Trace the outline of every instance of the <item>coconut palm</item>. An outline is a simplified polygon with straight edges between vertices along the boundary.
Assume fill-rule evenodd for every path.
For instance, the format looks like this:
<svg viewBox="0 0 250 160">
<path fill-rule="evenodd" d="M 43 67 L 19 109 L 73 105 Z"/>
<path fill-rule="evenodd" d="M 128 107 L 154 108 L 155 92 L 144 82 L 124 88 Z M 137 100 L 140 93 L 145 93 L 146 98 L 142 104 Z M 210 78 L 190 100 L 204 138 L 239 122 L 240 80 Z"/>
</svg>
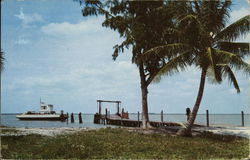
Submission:
<svg viewBox="0 0 250 160">
<path fill-rule="evenodd" d="M 229 26 L 225 27 L 229 17 L 229 11 L 231 3 L 230 1 L 221 2 L 219 1 L 196 1 L 190 3 L 190 10 L 188 15 L 179 16 L 177 22 L 177 28 L 180 30 L 176 32 L 178 38 L 178 35 L 182 37 L 180 42 L 182 43 L 169 44 L 153 48 L 146 52 L 143 58 L 145 60 L 150 59 L 151 55 L 164 56 L 169 55 L 169 51 L 176 52 L 174 57 L 164 65 L 158 75 L 159 77 L 186 69 L 188 65 L 194 65 L 201 69 L 200 83 L 197 97 L 190 117 L 185 127 L 178 131 L 179 136 L 180 135 L 190 136 L 192 127 L 199 109 L 203 94 L 207 75 L 214 78 L 214 82 L 221 83 L 224 77 L 227 77 L 230 82 L 232 82 L 238 93 L 241 91 L 234 73 L 233 70 L 242 70 L 249 75 L 250 73 L 250 65 L 244 62 L 244 58 L 249 55 L 249 43 L 232 42 L 236 39 L 249 33 L 250 28 L 249 24 L 250 16 L 245 16 Z M 158 54 L 159 50 L 166 50 L 165 54 Z M 173 45 L 175 49 L 173 50 Z"/>
<path fill-rule="evenodd" d="M 152 81 L 154 77 L 160 69 L 165 62 L 167 58 L 156 57 L 146 60 L 148 61 L 141 61 L 140 57 L 143 53 L 151 48 L 167 43 L 173 43 L 176 39 L 168 35 L 170 31 L 164 32 L 165 28 L 173 25 L 172 17 L 175 11 L 170 12 L 171 7 L 170 4 L 165 1 L 161 0 L 157 1 L 133 1 L 125 0 L 121 1 L 117 0 L 101 1 L 86 0 L 81 2 L 84 7 L 82 11 L 83 16 L 100 15 L 104 15 L 105 17 L 103 24 L 104 27 L 107 27 L 117 31 L 124 40 L 121 44 L 114 45 L 114 50 L 113 57 L 114 61 L 120 53 L 124 52 L 124 49 L 131 48 L 132 52 L 132 63 L 135 63 L 137 66 L 139 71 L 141 92 L 142 112 L 142 127 L 147 128 L 151 127 L 149 122 L 148 107 L 148 88 Z M 178 2 L 179 6 L 181 6 L 181 2 Z M 174 49 L 174 46 L 171 47 Z"/>
</svg>

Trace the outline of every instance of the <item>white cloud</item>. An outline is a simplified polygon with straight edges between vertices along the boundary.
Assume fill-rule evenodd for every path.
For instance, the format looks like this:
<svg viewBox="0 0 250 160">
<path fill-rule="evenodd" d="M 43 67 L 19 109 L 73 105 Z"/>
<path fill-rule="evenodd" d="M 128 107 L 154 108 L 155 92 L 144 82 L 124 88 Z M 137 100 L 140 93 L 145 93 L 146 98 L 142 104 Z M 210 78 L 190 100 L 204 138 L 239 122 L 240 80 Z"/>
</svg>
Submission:
<svg viewBox="0 0 250 160">
<path fill-rule="evenodd" d="M 101 31 L 105 31 L 105 30 L 102 26 L 101 28 L 101 24 L 103 20 L 100 18 L 90 18 L 83 21 L 78 22 L 80 23 L 73 24 L 68 22 L 58 23 L 51 23 L 41 28 L 42 32 L 43 32 L 49 35 L 56 36 L 72 36 L 70 37 L 77 35 L 87 33 L 87 34 L 91 34 L 96 33 Z"/>
<path fill-rule="evenodd" d="M 23 8 L 20 8 L 19 14 L 17 15 L 13 15 L 22 21 L 22 25 L 24 28 L 28 28 L 32 26 L 32 23 L 37 22 L 44 22 L 44 21 L 43 17 L 39 14 L 36 13 L 32 14 L 26 14 L 23 12 Z"/>
<path fill-rule="evenodd" d="M 14 43 L 21 45 L 30 43 L 29 42 L 29 40 L 20 38 L 18 38 L 18 40 Z"/>
<path fill-rule="evenodd" d="M 69 95 L 79 94 L 75 96 L 104 96 L 109 97 L 120 95 L 125 95 L 124 92 L 130 90 L 126 86 L 136 86 L 139 84 L 138 73 L 136 66 L 130 62 L 130 56 L 125 53 L 120 56 L 117 61 L 113 61 L 111 56 L 113 51 L 112 46 L 120 42 L 119 36 L 111 30 L 106 29 L 101 26 L 102 20 L 101 18 L 94 18 L 90 19 L 86 19 L 75 24 L 67 22 L 59 23 L 51 23 L 42 27 L 41 30 L 44 33 L 39 41 L 34 41 L 34 45 L 28 46 L 27 50 L 31 50 L 28 48 L 36 48 L 36 52 L 34 52 L 29 56 L 34 57 L 38 56 L 40 58 L 33 61 L 30 61 L 29 66 L 23 66 L 32 73 L 23 77 L 15 78 L 10 81 L 8 89 L 13 91 L 18 88 L 22 87 L 23 90 L 32 90 L 32 93 L 39 93 L 44 89 L 48 90 L 49 93 L 56 95 L 62 93 Z M 37 74 L 40 70 L 45 72 L 47 74 Z M 21 38 L 17 43 L 25 43 Z M 132 91 L 129 96 L 134 94 Z"/>
</svg>

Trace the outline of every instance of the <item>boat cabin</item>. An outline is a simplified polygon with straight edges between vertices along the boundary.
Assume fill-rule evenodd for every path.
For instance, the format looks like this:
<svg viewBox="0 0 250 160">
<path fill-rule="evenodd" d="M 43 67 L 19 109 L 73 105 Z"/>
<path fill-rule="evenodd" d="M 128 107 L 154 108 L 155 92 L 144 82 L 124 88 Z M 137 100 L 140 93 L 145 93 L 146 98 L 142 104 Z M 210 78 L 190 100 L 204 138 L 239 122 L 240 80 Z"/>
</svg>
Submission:
<svg viewBox="0 0 250 160">
<path fill-rule="evenodd" d="M 51 104 L 47 104 L 49 105 L 41 105 L 40 107 L 40 111 L 38 112 L 43 113 L 55 113 L 55 111 L 53 111 L 53 105 Z"/>
</svg>

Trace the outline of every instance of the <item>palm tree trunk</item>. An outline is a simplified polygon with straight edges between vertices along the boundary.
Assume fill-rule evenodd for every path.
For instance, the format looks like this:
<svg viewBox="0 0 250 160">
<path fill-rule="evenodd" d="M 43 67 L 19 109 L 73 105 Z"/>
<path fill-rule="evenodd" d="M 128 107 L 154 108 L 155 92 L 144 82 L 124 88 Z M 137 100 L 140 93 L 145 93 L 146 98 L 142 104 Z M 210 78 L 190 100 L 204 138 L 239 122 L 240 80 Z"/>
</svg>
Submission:
<svg viewBox="0 0 250 160">
<path fill-rule="evenodd" d="M 203 95 L 205 84 L 207 70 L 208 69 L 204 68 L 203 67 L 200 80 L 200 84 L 198 94 L 196 101 L 196 102 L 191 113 L 191 115 L 185 127 L 185 128 L 180 129 L 177 134 L 177 135 L 186 136 L 192 136 L 192 132 L 191 130 L 197 115 L 200 105 Z"/>
<path fill-rule="evenodd" d="M 141 86 L 142 98 L 142 128 L 146 128 L 150 127 L 149 122 L 148 109 L 147 96 L 148 94 L 147 87 Z"/>
<path fill-rule="evenodd" d="M 142 128 L 146 128 L 151 127 L 149 123 L 148 106 L 147 100 L 148 94 L 148 85 L 147 85 L 143 65 L 144 64 L 140 64 L 139 67 L 140 76 L 141 82 L 141 86 L 142 102 Z"/>
</svg>

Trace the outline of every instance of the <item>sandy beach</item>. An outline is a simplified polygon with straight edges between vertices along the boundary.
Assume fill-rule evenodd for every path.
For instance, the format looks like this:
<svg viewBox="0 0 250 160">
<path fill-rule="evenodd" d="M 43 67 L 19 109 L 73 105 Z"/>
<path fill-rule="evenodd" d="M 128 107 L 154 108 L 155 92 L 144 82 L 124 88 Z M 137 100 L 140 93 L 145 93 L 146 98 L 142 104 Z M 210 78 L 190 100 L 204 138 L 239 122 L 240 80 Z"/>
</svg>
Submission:
<svg viewBox="0 0 250 160">
<path fill-rule="evenodd" d="M 77 132 L 94 130 L 98 130 L 99 129 L 91 128 L 74 128 L 64 127 L 62 128 L 12 128 L 17 131 L 16 132 L 10 131 L 3 131 L 5 130 L 9 130 L 9 128 L 1 128 L 2 132 L 1 131 L 1 136 L 16 136 L 33 134 L 37 134 L 47 136 L 53 136 L 65 134 L 71 134 Z M 230 125 L 224 126 L 219 126 L 213 125 L 215 126 L 205 127 L 194 127 L 193 130 L 197 132 L 199 132 L 208 131 L 216 134 L 229 135 L 234 135 L 247 138 L 250 139 L 250 127 L 244 127 L 228 126 Z M 157 129 L 151 130 L 142 130 L 138 128 L 126 128 L 130 131 L 138 131 L 146 134 L 161 133 L 171 133 L 167 131 L 169 130 L 160 129 L 162 130 Z"/>
<path fill-rule="evenodd" d="M 4 130 L 9 130 L 9 128 L 1 128 L 2 131 L 1 136 L 18 136 L 22 135 L 37 134 L 47 136 L 53 136 L 65 134 L 71 134 L 76 132 L 83 131 L 97 130 L 98 129 L 81 128 L 70 128 L 64 127 L 66 128 L 12 128 L 17 131 L 16 132 L 10 131 L 6 131 Z"/>
<path fill-rule="evenodd" d="M 206 127 L 196 127 L 192 130 L 199 131 L 208 131 L 216 134 L 229 135 L 234 135 L 247 138 L 250 139 L 250 127 L 244 127 L 234 126 L 226 125 L 222 126 L 216 125 L 212 125 L 214 126 Z"/>
</svg>

